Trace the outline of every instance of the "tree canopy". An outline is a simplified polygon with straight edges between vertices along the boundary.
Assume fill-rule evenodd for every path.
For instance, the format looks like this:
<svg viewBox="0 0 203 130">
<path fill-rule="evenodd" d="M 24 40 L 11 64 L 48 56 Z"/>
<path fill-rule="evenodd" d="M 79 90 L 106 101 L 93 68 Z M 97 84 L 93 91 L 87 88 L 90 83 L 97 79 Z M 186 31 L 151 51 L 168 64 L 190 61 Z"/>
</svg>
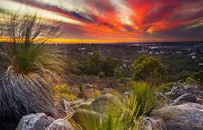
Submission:
<svg viewBox="0 0 203 130">
<path fill-rule="evenodd" d="M 165 72 L 164 68 L 160 61 L 157 59 L 153 57 L 144 56 L 140 56 L 139 58 L 138 56 L 138 59 L 134 61 L 133 69 L 134 71 L 133 76 L 134 80 L 140 80 L 148 82 L 155 84 L 159 83 L 163 77 Z"/>
</svg>

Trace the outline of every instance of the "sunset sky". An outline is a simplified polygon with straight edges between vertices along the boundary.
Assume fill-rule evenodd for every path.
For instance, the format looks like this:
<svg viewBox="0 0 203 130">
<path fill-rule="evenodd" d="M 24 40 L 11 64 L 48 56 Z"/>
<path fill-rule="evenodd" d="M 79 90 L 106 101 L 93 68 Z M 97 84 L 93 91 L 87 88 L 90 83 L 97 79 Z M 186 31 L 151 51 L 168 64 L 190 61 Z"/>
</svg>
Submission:
<svg viewBox="0 0 203 130">
<path fill-rule="evenodd" d="M 71 42 L 145 42 L 168 41 L 203 41 L 203 0 L 0 0 L 0 13 L 15 12 L 17 11 L 22 12 L 28 12 L 31 14 L 36 14 L 41 17 L 49 21 L 61 21 L 62 26 L 61 31 L 65 33 L 62 38 L 55 40 L 58 42 L 62 42 L 66 43 Z"/>
</svg>

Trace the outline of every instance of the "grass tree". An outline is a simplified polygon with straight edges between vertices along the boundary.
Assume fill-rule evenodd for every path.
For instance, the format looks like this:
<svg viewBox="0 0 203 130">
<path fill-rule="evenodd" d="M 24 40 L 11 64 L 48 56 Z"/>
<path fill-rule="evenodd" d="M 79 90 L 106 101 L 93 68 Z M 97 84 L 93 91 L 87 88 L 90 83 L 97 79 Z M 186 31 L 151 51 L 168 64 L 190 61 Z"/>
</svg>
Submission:
<svg viewBox="0 0 203 130">
<path fill-rule="evenodd" d="M 0 27 L 0 34 L 8 43 L 1 45 L 0 52 L 0 117 L 4 117 L 6 115 L 19 117 L 24 114 L 27 114 L 33 112 L 43 112 L 54 115 L 56 114 L 55 112 L 53 98 L 51 88 L 56 83 L 60 82 L 62 78 L 61 74 L 62 74 L 65 64 L 63 59 L 60 53 L 57 49 L 52 46 L 48 46 L 44 44 L 48 40 L 58 35 L 57 31 L 59 28 L 58 24 L 47 24 L 44 20 L 40 18 L 35 15 L 33 16 L 26 14 L 19 14 L 18 13 L 14 14 L 5 16 Z"/>
</svg>

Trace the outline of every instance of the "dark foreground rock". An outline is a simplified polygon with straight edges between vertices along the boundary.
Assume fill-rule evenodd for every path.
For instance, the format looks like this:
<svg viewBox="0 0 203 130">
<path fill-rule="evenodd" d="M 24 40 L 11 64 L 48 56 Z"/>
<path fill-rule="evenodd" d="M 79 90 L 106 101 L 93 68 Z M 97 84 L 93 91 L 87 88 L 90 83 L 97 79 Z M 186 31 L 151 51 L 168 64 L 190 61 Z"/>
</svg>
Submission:
<svg viewBox="0 0 203 130">
<path fill-rule="evenodd" d="M 20 121 L 17 128 L 15 129 L 18 130 L 42 130 L 49 126 L 55 119 L 46 115 L 47 114 L 42 113 L 39 113 L 35 114 L 31 114 L 24 116 L 23 117 Z"/>
<path fill-rule="evenodd" d="M 199 104 L 193 103 L 187 103 L 183 104 L 174 106 L 167 106 L 162 108 L 158 110 L 153 111 L 152 116 L 156 116 L 162 118 L 166 124 L 168 130 L 202 130 L 203 128 L 203 106 Z"/>
<path fill-rule="evenodd" d="M 55 119 L 49 116 L 48 116 L 44 113 L 38 113 L 36 114 L 31 114 L 24 116 L 23 117 L 20 121 L 16 129 L 17 130 L 74 130 L 74 129 L 70 123 L 66 120 L 62 119 L 55 120 Z"/>
</svg>

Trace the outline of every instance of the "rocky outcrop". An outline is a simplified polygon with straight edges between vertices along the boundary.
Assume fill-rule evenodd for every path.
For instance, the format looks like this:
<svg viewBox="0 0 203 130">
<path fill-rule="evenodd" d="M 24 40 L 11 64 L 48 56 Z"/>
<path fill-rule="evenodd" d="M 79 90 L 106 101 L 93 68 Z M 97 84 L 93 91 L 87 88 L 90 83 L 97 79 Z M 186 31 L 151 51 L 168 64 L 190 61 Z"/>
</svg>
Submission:
<svg viewBox="0 0 203 130">
<path fill-rule="evenodd" d="M 187 102 L 191 102 L 195 103 L 197 100 L 197 99 L 194 95 L 189 93 L 186 93 L 180 96 L 171 103 L 170 105 L 177 105 Z"/>
<path fill-rule="evenodd" d="M 167 92 L 162 94 L 163 93 L 159 93 L 160 98 L 164 98 L 169 102 L 166 102 L 170 105 L 179 105 L 183 103 L 191 102 L 194 103 L 203 104 L 203 89 L 202 87 L 198 87 L 198 86 L 199 85 L 195 84 L 186 85 L 182 83 L 176 83 L 174 87 L 170 90 L 172 91 Z"/>
<path fill-rule="evenodd" d="M 187 103 L 183 104 L 174 106 L 167 106 L 162 108 L 158 110 L 153 111 L 151 115 L 154 116 L 156 116 L 162 118 L 165 122 L 168 130 L 202 130 L 203 126 L 203 106 L 199 104 L 193 103 Z"/>
<path fill-rule="evenodd" d="M 107 109 L 114 109 L 118 107 L 119 107 L 119 106 L 121 102 L 121 100 L 117 97 L 111 94 L 106 94 L 102 96 L 97 98 L 94 100 L 78 100 L 70 102 L 70 104 L 73 108 L 77 110 L 78 109 L 85 109 L 90 110 L 104 114 L 109 110 Z"/>
<path fill-rule="evenodd" d="M 203 95 L 203 88 L 197 86 L 199 85 L 195 84 L 186 85 L 182 83 L 176 83 L 175 86 L 171 89 L 172 90 L 163 94 L 168 98 L 173 99 L 179 98 L 178 97 L 187 93 L 189 93 L 197 97 L 200 96 L 202 97 Z"/>
<path fill-rule="evenodd" d="M 18 130 L 42 130 L 49 126 L 55 119 L 51 117 L 46 115 L 47 114 L 42 113 L 38 113 L 36 114 L 31 114 L 24 116 L 23 117 L 20 121 L 17 128 L 15 129 Z"/>
<path fill-rule="evenodd" d="M 91 106 L 94 111 L 105 114 L 106 113 L 107 113 L 109 109 L 115 109 L 119 108 L 120 103 L 121 103 L 119 99 L 115 96 L 111 94 L 106 94 L 104 95 L 100 97 L 99 97 L 91 103 Z"/>
<path fill-rule="evenodd" d="M 166 125 L 163 119 L 156 117 L 145 117 L 144 120 L 143 130 L 167 130 Z"/>
<path fill-rule="evenodd" d="M 24 116 L 23 117 L 20 121 L 16 129 L 17 130 L 74 130 L 74 129 L 71 124 L 71 122 L 70 124 L 67 120 L 61 119 L 55 120 L 55 119 L 49 116 L 48 116 L 44 113 L 37 113 L 35 114 L 31 114 Z"/>
<path fill-rule="evenodd" d="M 189 86 L 185 87 L 181 86 L 175 86 L 177 87 L 173 87 L 171 90 L 171 91 L 165 93 L 166 97 L 174 99 L 186 93 L 190 92 L 190 87 Z"/>
</svg>

